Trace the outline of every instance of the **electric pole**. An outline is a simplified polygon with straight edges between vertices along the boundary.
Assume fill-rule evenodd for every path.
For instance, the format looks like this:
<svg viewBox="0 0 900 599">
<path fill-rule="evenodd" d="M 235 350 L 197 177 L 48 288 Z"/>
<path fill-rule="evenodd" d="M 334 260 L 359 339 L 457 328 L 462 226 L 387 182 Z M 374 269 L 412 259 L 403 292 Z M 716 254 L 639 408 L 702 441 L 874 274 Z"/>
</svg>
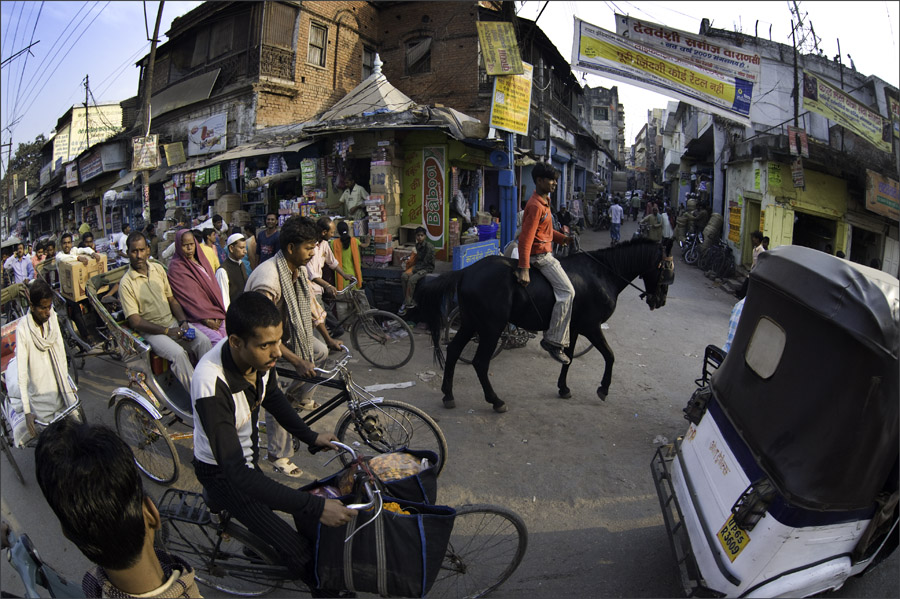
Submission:
<svg viewBox="0 0 900 599">
<path fill-rule="evenodd" d="M 151 42 L 151 46 L 148 64 L 144 79 L 143 118 L 143 136 L 149 136 L 151 119 L 150 110 L 150 102 L 152 90 L 153 78 L 158 37 L 163 11 L 164 1 L 160 1 L 157 17 Z M 149 180 L 150 176 L 148 170 L 142 170 L 142 213 L 144 220 L 149 222 L 150 218 L 149 195 Z"/>
</svg>

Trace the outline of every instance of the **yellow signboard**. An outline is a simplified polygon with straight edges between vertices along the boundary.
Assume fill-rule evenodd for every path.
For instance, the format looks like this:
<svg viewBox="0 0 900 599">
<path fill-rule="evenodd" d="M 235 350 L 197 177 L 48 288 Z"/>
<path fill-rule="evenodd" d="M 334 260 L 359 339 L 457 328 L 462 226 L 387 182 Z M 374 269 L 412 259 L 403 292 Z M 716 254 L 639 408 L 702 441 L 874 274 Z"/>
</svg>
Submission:
<svg viewBox="0 0 900 599">
<path fill-rule="evenodd" d="M 778 163 L 770 163 L 767 165 L 768 183 L 768 189 L 770 193 L 774 193 L 782 188 L 782 178 L 781 165 Z"/>
<path fill-rule="evenodd" d="M 880 150 L 888 153 L 892 151 L 889 123 L 875 111 L 871 110 L 851 96 L 804 69 L 803 75 L 802 94 L 804 109 L 813 111 L 845 127 L 874 145 Z"/>
<path fill-rule="evenodd" d="M 492 22 L 478 21 L 477 26 L 481 51 L 487 75 L 520 75 L 524 73 L 524 66 L 521 58 L 515 33 L 511 22 Z"/>
<path fill-rule="evenodd" d="M 867 169 L 866 200 L 866 208 L 871 211 L 880 214 L 896 221 L 900 216 L 900 186 L 897 181 L 884 177 L 878 173 Z"/>
<path fill-rule="evenodd" d="M 742 208 L 737 205 L 729 207 L 729 232 L 728 239 L 734 243 L 739 245 L 741 240 L 740 238 L 741 232 L 741 220 Z"/>
<path fill-rule="evenodd" d="M 489 126 L 527 136 L 528 132 L 533 74 L 533 66 L 527 63 L 523 63 L 525 74 L 519 75 L 497 76 L 495 82 Z"/>
</svg>

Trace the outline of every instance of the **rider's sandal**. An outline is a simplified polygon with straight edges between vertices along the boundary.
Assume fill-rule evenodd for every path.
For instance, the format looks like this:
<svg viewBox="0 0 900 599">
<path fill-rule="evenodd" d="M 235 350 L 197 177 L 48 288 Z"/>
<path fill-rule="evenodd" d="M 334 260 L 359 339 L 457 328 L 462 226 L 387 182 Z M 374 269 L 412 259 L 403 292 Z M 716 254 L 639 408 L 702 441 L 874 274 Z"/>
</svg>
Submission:
<svg viewBox="0 0 900 599">
<path fill-rule="evenodd" d="M 299 405 L 300 409 L 307 411 L 313 411 L 321 407 L 313 400 L 309 400 L 305 402 L 300 402 Z"/>
<path fill-rule="evenodd" d="M 291 462 L 289 458 L 285 457 L 274 460 L 268 458 L 272 466 L 275 471 L 286 475 L 290 477 L 300 477 L 303 473 L 301 469 Z"/>
</svg>

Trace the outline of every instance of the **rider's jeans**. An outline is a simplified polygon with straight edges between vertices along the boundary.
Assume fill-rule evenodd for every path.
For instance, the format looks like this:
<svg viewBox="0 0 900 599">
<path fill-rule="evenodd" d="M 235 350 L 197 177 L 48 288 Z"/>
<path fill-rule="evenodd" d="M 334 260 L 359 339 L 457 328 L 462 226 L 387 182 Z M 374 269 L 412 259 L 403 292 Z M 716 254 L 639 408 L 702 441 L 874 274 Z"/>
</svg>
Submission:
<svg viewBox="0 0 900 599">
<path fill-rule="evenodd" d="M 291 458 L 294 454 L 292 437 L 281 425 L 277 423 L 276 419 L 266 411 L 265 416 L 267 439 L 267 447 L 268 457 L 273 460 L 283 458 Z M 283 377 L 278 379 L 279 385 L 290 399 L 297 398 L 302 402 L 312 399 L 316 386 L 311 383 L 296 384 L 295 380 Z M 314 361 L 317 366 L 327 357 L 329 352 L 327 347 L 323 341 L 314 335 L 312 340 Z M 280 359 L 275 366 L 293 370 L 293 366 L 285 360 Z"/>
<path fill-rule="evenodd" d="M 183 339 L 176 341 L 166 335 L 143 335 L 155 354 L 171 363 L 174 374 L 188 392 L 191 388 L 191 380 L 194 370 L 187 352 L 191 351 L 198 360 L 210 350 L 212 345 L 208 337 L 201 332 L 195 329 L 196 334 L 195 339 L 190 341 Z M 178 323 L 174 321 L 168 327 L 178 327 Z"/>
<path fill-rule="evenodd" d="M 555 302 L 552 312 L 548 330 L 544 334 L 544 339 L 551 344 L 567 347 L 569 343 L 569 328 L 575 291 L 567 275 L 558 261 L 551 253 L 531 255 L 530 262 L 531 267 L 538 268 L 551 285 L 554 292 Z"/>
</svg>

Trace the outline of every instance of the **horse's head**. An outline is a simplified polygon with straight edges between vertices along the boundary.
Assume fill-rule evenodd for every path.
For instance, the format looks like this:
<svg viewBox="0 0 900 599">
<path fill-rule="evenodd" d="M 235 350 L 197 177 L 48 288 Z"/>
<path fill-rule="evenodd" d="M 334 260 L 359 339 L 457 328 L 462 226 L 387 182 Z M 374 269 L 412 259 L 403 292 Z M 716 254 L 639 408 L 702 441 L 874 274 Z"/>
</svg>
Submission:
<svg viewBox="0 0 900 599">
<path fill-rule="evenodd" d="M 673 239 L 669 238 L 658 245 L 657 258 L 652 262 L 653 266 L 641 275 L 646 291 L 646 301 L 651 310 L 663 307 L 666 302 L 668 288 L 674 281 L 674 262 L 671 254 L 673 245 Z"/>
</svg>

